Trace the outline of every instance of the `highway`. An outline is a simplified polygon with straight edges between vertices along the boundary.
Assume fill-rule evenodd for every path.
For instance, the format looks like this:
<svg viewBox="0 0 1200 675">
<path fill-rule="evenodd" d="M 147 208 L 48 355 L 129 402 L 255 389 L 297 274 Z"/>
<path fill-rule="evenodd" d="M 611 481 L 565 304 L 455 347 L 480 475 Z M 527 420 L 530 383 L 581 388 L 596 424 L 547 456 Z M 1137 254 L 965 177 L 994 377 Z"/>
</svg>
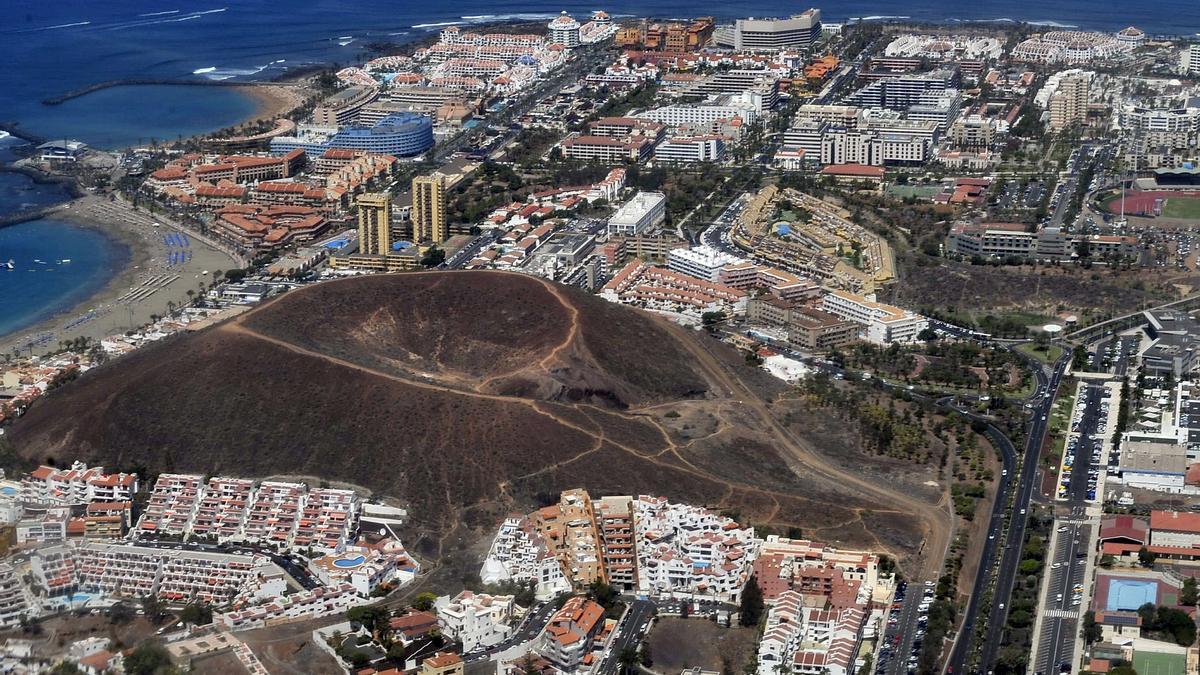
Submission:
<svg viewBox="0 0 1200 675">
<path fill-rule="evenodd" d="M 1003 523 L 994 519 L 989 533 L 989 544 L 1004 537 L 1005 545 L 1002 550 L 991 606 L 987 611 L 986 628 L 976 670 L 980 672 L 992 671 L 1002 639 L 1007 618 L 1008 606 L 1022 553 L 1027 518 L 1026 513 L 1035 489 L 1038 463 L 1048 427 L 1048 420 L 1057 390 L 1070 357 L 1069 353 L 1065 353 L 1055 364 L 1047 383 L 1044 370 L 1038 369 L 1039 389 L 1045 381 L 1044 397 L 1035 408 L 1026 443 L 1023 462 L 1021 467 L 1010 526 L 1006 538 L 1002 531 Z M 970 639 L 974 621 L 965 623 L 947 668 L 948 672 L 964 672 L 972 644 Z M 971 604 L 977 606 L 981 599 L 978 579 L 976 591 L 972 593 Z M 992 569 L 981 566 L 979 578 L 985 577 L 984 571 Z"/>
</svg>

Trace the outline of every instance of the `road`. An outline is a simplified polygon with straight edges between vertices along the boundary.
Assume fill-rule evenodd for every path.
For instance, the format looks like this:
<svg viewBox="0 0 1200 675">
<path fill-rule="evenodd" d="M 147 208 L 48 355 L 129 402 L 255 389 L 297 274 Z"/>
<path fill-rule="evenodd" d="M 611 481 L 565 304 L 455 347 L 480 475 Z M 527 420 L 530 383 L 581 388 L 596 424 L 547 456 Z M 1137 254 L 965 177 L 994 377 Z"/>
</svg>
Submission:
<svg viewBox="0 0 1200 675">
<path fill-rule="evenodd" d="M 645 633 L 645 629 L 655 614 L 655 605 L 647 600 L 633 600 L 630 606 L 607 650 L 607 654 L 600 663 L 597 672 L 603 675 L 614 675 L 620 671 L 619 656 L 626 647 L 637 647 Z"/>
<path fill-rule="evenodd" d="M 988 613 L 987 626 L 978 663 L 978 671 L 985 672 L 992 670 L 1002 639 L 1008 611 L 1008 606 L 1022 553 L 1025 529 L 1027 521 L 1026 513 L 1036 486 L 1037 469 L 1048 427 L 1048 418 L 1065 369 L 1069 361 L 1069 353 L 1065 353 L 1056 363 L 1050 376 L 1041 403 L 1035 408 L 1027 439 L 1010 526 L 997 575 L 992 605 Z M 961 667 L 953 672 L 963 672 Z M 997 540 L 1002 535 L 996 534 Z"/>
<path fill-rule="evenodd" d="M 534 606 L 533 610 L 526 614 L 522 622 L 510 637 L 503 641 L 487 648 L 474 650 L 463 654 L 464 661 L 469 663 L 510 657 L 517 653 L 508 654 L 504 653 L 515 648 L 522 648 L 525 652 L 532 646 L 532 642 L 542 633 L 552 616 L 557 610 L 557 605 L 553 602 L 545 602 Z"/>
<path fill-rule="evenodd" d="M 1045 602 L 1040 611 L 1038 650 L 1032 663 L 1035 672 L 1057 672 L 1061 664 L 1073 664 L 1075 643 L 1078 632 L 1087 560 L 1091 547 L 1094 527 L 1083 522 L 1087 504 L 1094 499 L 1097 476 L 1101 470 L 1103 433 L 1098 429 L 1107 412 L 1101 409 L 1108 391 L 1103 386 L 1089 385 L 1084 387 L 1072 415 L 1072 430 L 1079 434 L 1068 439 L 1065 453 L 1073 459 L 1065 497 L 1070 509 L 1070 517 L 1057 519 L 1053 549 L 1048 558 Z M 1083 411 L 1076 422 L 1076 411 Z"/>
</svg>

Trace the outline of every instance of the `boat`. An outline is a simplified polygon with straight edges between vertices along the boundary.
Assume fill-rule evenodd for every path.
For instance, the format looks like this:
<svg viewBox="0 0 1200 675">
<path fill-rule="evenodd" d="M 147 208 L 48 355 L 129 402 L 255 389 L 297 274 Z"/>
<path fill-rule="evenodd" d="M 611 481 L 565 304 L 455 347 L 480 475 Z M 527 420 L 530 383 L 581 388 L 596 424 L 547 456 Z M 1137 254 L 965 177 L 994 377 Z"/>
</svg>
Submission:
<svg viewBox="0 0 1200 675">
<path fill-rule="evenodd" d="M 11 258 L 10 260 L 3 264 L 3 266 L 6 269 L 11 271 L 15 268 L 15 264 L 13 260 Z"/>
<path fill-rule="evenodd" d="M 45 261 L 37 259 L 34 259 L 34 263 L 43 265 L 47 264 Z"/>
<path fill-rule="evenodd" d="M 61 259 L 60 261 L 59 259 L 59 264 L 67 264 L 71 263 L 71 259 Z"/>
</svg>

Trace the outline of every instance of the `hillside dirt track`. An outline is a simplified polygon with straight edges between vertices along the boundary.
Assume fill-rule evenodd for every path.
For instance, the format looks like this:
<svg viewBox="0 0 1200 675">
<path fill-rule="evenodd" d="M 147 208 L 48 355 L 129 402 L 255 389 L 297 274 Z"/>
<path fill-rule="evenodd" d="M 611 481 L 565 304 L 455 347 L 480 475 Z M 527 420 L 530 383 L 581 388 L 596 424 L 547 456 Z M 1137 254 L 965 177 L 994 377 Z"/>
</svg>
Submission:
<svg viewBox="0 0 1200 675">
<path fill-rule="evenodd" d="M 735 512 L 745 523 L 800 527 L 811 538 L 891 552 L 913 577 L 936 578 L 950 536 L 951 516 L 943 490 L 920 486 L 934 469 L 913 466 L 899 478 L 874 474 L 868 454 L 833 457 L 804 424 L 784 423 L 782 415 L 800 414 L 784 388 L 742 364 L 738 353 L 705 335 L 526 275 L 492 272 L 434 272 L 344 279 L 293 292 L 210 329 L 148 347 L 80 378 L 33 408 L 13 431 L 14 443 L 28 457 L 78 457 L 118 466 L 258 476 L 287 471 L 352 481 L 409 503 L 413 516 L 405 543 L 432 562 L 454 557 L 511 510 L 525 510 L 566 488 L 582 486 L 594 494 L 652 493 Z M 437 301 L 441 314 L 428 311 L 428 300 Z"/>
</svg>

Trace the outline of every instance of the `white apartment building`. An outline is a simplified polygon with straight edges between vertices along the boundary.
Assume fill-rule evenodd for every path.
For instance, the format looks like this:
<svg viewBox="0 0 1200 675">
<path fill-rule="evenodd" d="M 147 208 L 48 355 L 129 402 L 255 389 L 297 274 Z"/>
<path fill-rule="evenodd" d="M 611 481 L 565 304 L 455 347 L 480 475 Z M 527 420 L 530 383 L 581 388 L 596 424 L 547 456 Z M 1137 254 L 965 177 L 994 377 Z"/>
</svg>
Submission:
<svg viewBox="0 0 1200 675">
<path fill-rule="evenodd" d="M 610 218 L 608 224 L 608 233 L 612 235 L 635 236 L 663 222 L 666 217 L 666 195 L 660 192 L 638 192 L 634 197 L 620 207 Z"/>
<path fill-rule="evenodd" d="M 577 135 L 564 140 L 558 145 L 564 157 L 589 161 L 597 161 L 612 164 L 622 164 L 629 161 L 640 162 L 647 160 L 652 154 L 654 143 L 652 139 L 644 137 L 634 137 L 618 138 L 605 136 Z"/>
<path fill-rule="evenodd" d="M 827 131 L 822 138 L 821 163 L 825 165 L 836 164 L 854 164 L 876 166 L 903 164 L 922 164 L 930 157 L 931 143 L 924 135 L 901 133 L 883 133 L 871 130 L 852 131 L 841 129 Z"/>
<path fill-rule="evenodd" d="M 580 46 L 580 34 L 581 24 L 564 11 L 548 24 L 548 43 L 561 45 L 569 49 Z"/>
<path fill-rule="evenodd" d="M 559 562 L 536 531 L 527 517 L 517 516 L 507 518 L 501 525 L 481 569 L 480 575 L 483 582 L 489 584 L 509 581 L 535 584 L 535 596 L 543 600 L 571 590 L 571 583 L 566 577 Z"/>
<path fill-rule="evenodd" d="M 286 587 L 285 574 L 266 557 L 154 548 L 105 542 L 87 542 L 82 544 L 66 544 L 35 551 L 31 564 L 37 576 L 52 581 L 44 587 L 56 593 L 80 592 L 111 597 L 137 598 L 154 594 L 163 601 L 181 604 L 197 600 L 216 605 L 226 605 L 236 600 L 282 594 Z"/>
<path fill-rule="evenodd" d="M 351 607 L 361 604 L 362 599 L 350 583 L 332 587 L 321 586 L 310 590 L 280 596 L 267 603 L 259 604 L 214 616 L 214 623 L 225 627 L 232 631 L 247 630 L 302 619 L 307 620 L 342 614 Z"/>
<path fill-rule="evenodd" d="M 445 636 L 462 642 L 463 652 L 469 652 L 495 645 L 508 638 L 512 630 L 510 624 L 514 618 L 514 596 L 496 596 L 464 590 L 454 597 L 442 596 L 435 604 L 439 626 Z"/>
<path fill-rule="evenodd" d="M 726 149 L 725 140 L 719 136 L 699 136 L 695 137 L 674 137 L 665 139 L 658 144 L 654 151 L 654 157 L 656 161 L 667 163 L 682 163 L 719 162 L 725 158 Z"/>
<path fill-rule="evenodd" d="M 21 500 L 28 504 L 47 504 L 68 505 L 83 504 L 96 501 L 129 501 L 138 488 L 137 474 L 116 473 L 106 474 L 103 467 L 88 467 L 85 463 L 76 461 L 69 469 L 59 469 L 48 466 L 40 466 L 21 482 Z"/>
<path fill-rule="evenodd" d="M 32 544 L 50 544 L 64 542 L 67 537 L 67 526 L 70 519 L 70 509 L 63 507 L 50 508 L 45 512 L 18 521 L 16 528 L 16 542 L 21 545 Z"/>
<path fill-rule="evenodd" d="M 822 139 L 831 126 L 829 122 L 816 119 L 799 119 L 784 133 L 783 140 L 784 147 L 804 150 L 804 156 L 815 162 L 822 154 Z"/>
<path fill-rule="evenodd" d="M 723 105 L 707 103 L 691 104 L 680 104 L 664 106 L 637 114 L 638 118 L 653 120 L 671 127 L 678 127 L 688 125 L 711 125 L 718 120 L 740 117 L 746 124 L 751 124 L 757 120 L 758 114 L 752 107 L 739 105 Z"/>
<path fill-rule="evenodd" d="M 30 602 L 25 589 L 18 577 L 14 568 L 9 563 L 0 563 L 0 628 L 8 629 L 19 625 L 22 618 L 30 615 Z"/>
<path fill-rule="evenodd" d="M 1200 75 L 1200 43 L 1195 43 L 1185 47 L 1181 56 L 1181 68 L 1182 74 L 1191 76 Z"/>
<path fill-rule="evenodd" d="M 172 536 L 193 539 L 210 539 L 219 543 L 252 543 L 271 547 L 278 550 L 307 549 L 320 553 L 333 552 L 348 543 L 361 510 L 361 501 L 353 491 L 327 488 L 308 488 L 306 484 L 265 481 L 256 488 L 251 480 L 216 476 L 203 485 L 201 476 L 189 474 L 162 474 L 156 483 L 146 509 L 137 523 L 138 534 L 145 536 Z"/>
<path fill-rule="evenodd" d="M 821 13 L 819 9 L 812 8 L 786 19 L 760 19 L 754 18 L 738 19 L 734 25 L 733 46 L 737 51 L 775 51 L 791 47 L 807 48 L 815 43 L 821 34 Z"/>
<path fill-rule="evenodd" d="M 855 661 L 868 615 L 867 605 L 857 605 L 827 610 L 806 605 L 802 594 L 788 590 L 779 597 L 778 601 L 768 612 L 764 633 L 759 645 L 758 675 L 775 675 L 782 667 L 801 675 L 849 675 L 857 671 Z"/>
<path fill-rule="evenodd" d="M 874 295 L 864 296 L 843 291 L 832 291 L 822 299 L 821 309 L 840 318 L 856 322 L 864 326 L 863 338 L 875 344 L 884 345 L 913 342 L 917 340 L 918 334 L 928 326 L 928 321 L 925 317 L 900 308 L 875 301 Z"/>
<path fill-rule="evenodd" d="M 732 520 L 701 507 L 672 503 L 664 498 L 641 495 L 634 502 L 635 547 L 638 561 L 638 588 L 640 592 L 663 597 L 706 597 L 728 602 L 737 602 L 743 588 L 751 573 L 751 566 L 762 542 L 754 536 L 753 528 L 741 528 Z"/>
<path fill-rule="evenodd" d="M 717 283 L 722 270 L 726 265 L 741 263 L 742 259 L 709 246 L 699 246 L 691 249 L 676 248 L 670 251 L 667 258 L 667 264 L 669 269 L 707 281 Z"/>
</svg>

